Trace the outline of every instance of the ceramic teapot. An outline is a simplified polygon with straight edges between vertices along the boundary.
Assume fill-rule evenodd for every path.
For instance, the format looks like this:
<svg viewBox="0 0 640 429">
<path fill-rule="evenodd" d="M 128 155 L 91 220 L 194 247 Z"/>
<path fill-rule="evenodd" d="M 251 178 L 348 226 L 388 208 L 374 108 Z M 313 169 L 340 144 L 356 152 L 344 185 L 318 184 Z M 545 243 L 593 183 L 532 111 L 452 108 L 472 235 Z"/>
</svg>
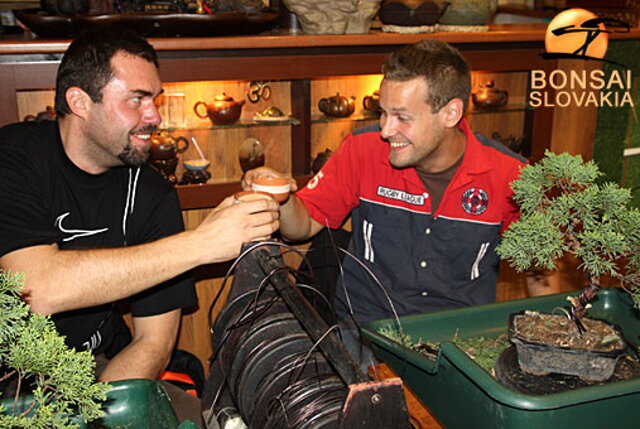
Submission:
<svg viewBox="0 0 640 429">
<path fill-rule="evenodd" d="M 38 112 L 37 115 L 32 115 L 30 114 L 24 117 L 23 121 L 32 121 L 39 122 L 45 120 L 49 120 L 53 121 L 56 119 L 57 115 L 52 106 L 46 106 L 45 111 Z"/>
<path fill-rule="evenodd" d="M 449 4 L 447 8 L 438 21 L 439 24 L 444 25 L 485 26 L 490 23 L 497 9 L 498 0 L 447 0 Z"/>
<path fill-rule="evenodd" d="M 502 90 L 495 88 L 495 82 L 491 80 L 480 87 L 480 89 L 472 94 L 472 101 L 475 107 L 483 109 L 493 109 L 501 107 L 507 104 L 508 100 L 508 93 L 506 90 Z"/>
<path fill-rule="evenodd" d="M 332 155 L 334 153 L 327 147 L 324 152 L 319 152 L 313 160 L 312 163 L 311 168 L 314 175 L 317 174 Z"/>
<path fill-rule="evenodd" d="M 225 125 L 232 124 L 237 121 L 240 116 L 245 100 L 237 102 L 231 97 L 223 93 L 214 97 L 214 101 L 211 103 L 206 103 L 202 101 L 198 101 L 194 106 L 194 111 L 197 116 L 201 118 L 209 118 L 214 125 Z M 206 109 L 206 114 L 201 114 L 198 109 L 202 104 Z"/>
<path fill-rule="evenodd" d="M 150 152 L 151 159 L 156 160 L 164 160 L 172 158 L 175 158 L 178 153 L 182 153 L 189 147 L 189 142 L 186 138 L 181 136 L 177 137 L 173 137 L 166 131 L 154 132 L 150 139 L 151 143 Z"/>
<path fill-rule="evenodd" d="M 378 12 L 378 16 L 381 22 L 386 25 L 409 26 L 430 26 L 436 24 L 439 19 L 445 12 L 450 3 L 446 2 L 439 3 L 428 0 L 384 0 Z"/>
<path fill-rule="evenodd" d="M 363 98 L 363 108 L 367 111 L 374 113 L 379 114 L 380 110 L 379 99 L 379 92 L 377 89 L 372 95 L 368 95 Z"/>
<path fill-rule="evenodd" d="M 242 142 L 239 147 L 239 161 L 243 174 L 249 170 L 264 166 L 265 158 L 264 148 L 258 139 L 250 137 Z"/>
<path fill-rule="evenodd" d="M 318 106 L 319 110 L 328 116 L 339 117 L 346 117 L 352 114 L 355 110 L 355 96 L 348 98 L 337 93 L 335 96 L 319 99 Z"/>
</svg>

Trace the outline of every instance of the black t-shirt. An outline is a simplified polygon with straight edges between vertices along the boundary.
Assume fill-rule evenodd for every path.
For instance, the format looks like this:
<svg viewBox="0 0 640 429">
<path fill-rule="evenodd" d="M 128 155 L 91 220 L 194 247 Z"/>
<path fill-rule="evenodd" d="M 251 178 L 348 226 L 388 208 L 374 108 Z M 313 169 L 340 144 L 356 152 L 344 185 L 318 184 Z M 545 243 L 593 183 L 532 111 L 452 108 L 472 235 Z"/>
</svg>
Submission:
<svg viewBox="0 0 640 429">
<path fill-rule="evenodd" d="M 60 249 L 112 248 L 145 243 L 180 232 L 184 227 L 176 192 L 157 172 L 147 166 L 139 168 L 119 167 L 97 175 L 89 174 L 75 166 L 64 152 L 57 123 L 49 120 L 38 123 L 19 123 L 0 127 L 0 256 L 19 249 L 36 245 L 57 243 Z M 80 350 L 92 349 L 96 354 L 106 351 L 121 320 L 113 314 L 113 304 L 55 314 L 53 318 L 60 333 L 67 337 L 67 344 Z M 193 282 L 189 272 L 129 298 L 132 314 L 137 317 L 161 314 L 175 309 L 195 305 L 197 300 Z"/>
</svg>

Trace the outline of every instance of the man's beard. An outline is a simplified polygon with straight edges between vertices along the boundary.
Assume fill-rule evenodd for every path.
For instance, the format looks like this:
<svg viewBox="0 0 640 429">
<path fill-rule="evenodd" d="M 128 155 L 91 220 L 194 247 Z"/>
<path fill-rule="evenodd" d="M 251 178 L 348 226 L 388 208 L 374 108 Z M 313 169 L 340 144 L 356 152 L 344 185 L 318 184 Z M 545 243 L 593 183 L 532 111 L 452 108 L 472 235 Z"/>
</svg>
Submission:
<svg viewBox="0 0 640 429">
<path fill-rule="evenodd" d="M 118 156 L 125 166 L 133 167 L 137 167 L 141 166 L 145 164 L 149 158 L 149 152 L 142 153 L 134 149 L 129 143 L 124 149 Z"/>
</svg>

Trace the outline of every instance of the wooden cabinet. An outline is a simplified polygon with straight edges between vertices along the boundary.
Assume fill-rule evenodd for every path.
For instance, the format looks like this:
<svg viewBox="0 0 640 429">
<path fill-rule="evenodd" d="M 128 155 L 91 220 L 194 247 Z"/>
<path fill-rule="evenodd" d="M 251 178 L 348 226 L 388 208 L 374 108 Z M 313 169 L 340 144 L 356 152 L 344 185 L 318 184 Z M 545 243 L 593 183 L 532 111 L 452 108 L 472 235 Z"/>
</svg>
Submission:
<svg viewBox="0 0 640 429">
<path fill-rule="evenodd" d="M 185 132 L 201 141 L 211 161 L 212 183 L 202 186 L 180 187 L 179 192 L 184 209 L 212 207 L 237 187 L 241 173 L 236 156 L 237 147 L 245 137 L 255 137 L 267 146 L 267 164 L 302 178 L 308 177 L 312 156 L 328 147 L 335 148 L 343 136 L 361 123 L 357 121 L 324 122 L 316 119 L 318 98 L 341 92 L 345 95 L 355 95 L 359 106 L 364 95 L 373 91 L 380 82 L 380 66 L 388 54 L 399 47 L 428 37 L 439 38 L 452 43 L 460 49 L 478 74 L 478 81 L 484 80 L 483 73 L 498 73 L 509 77 L 509 86 L 517 80 L 518 89 L 510 92 L 523 98 L 526 93 L 526 73 L 533 68 L 552 68 L 555 64 L 543 61 L 538 54 L 542 49 L 542 32 L 539 28 L 510 34 L 496 27 L 498 31 L 468 35 L 456 33 L 437 33 L 430 35 L 376 34 L 341 36 L 275 36 L 192 39 L 149 39 L 158 51 L 161 62 L 161 76 L 168 89 L 187 93 L 185 107 L 191 124 Z M 45 108 L 29 102 L 43 90 L 53 90 L 58 62 L 69 41 L 7 40 L 0 44 L 0 124 L 22 119 L 21 108 L 31 114 Z M 215 95 L 224 91 L 236 99 L 243 98 L 250 81 L 269 81 L 274 90 L 269 104 L 279 105 L 300 122 L 296 125 L 237 127 L 220 130 L 207 129 L 207 120 L 199 120 L 191 111 L 195 101 L 210 101 Z M 492 131 L 493 124 L 509 124 L 504 132 L 519 137 L 526 126 L 535 159 L 549 146 L 553 113 L 550 109 L 539 109 L 534 112 L 521 111 L 473 118 L 472 124 L 486 123 L 484 132 Z M 243 116 L 250 119 L 252 112 L 267 105 L 245 104 Z M 536 127 L 541 121 L 545 127 Z"/>
</svg>

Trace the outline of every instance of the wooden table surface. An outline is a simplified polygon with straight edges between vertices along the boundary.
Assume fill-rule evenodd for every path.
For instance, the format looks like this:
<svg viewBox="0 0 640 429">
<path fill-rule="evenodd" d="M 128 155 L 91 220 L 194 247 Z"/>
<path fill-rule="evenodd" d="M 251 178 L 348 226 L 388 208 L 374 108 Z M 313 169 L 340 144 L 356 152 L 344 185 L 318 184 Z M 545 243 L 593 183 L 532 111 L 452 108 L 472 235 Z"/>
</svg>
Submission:
<svg viewBox="0 0 640 429">
<path fill-rule="evenodd" d="M 406 383 L 403 387 L 411 424 L 414 429 L 444 429 L 444 426 L 441 425 L 417 396 L 413 393 Z M 381 380 L 399 377 L 387 364 L 383 363 L 369 367 L 369 373 L 374 379 Z"/>
</svg>

